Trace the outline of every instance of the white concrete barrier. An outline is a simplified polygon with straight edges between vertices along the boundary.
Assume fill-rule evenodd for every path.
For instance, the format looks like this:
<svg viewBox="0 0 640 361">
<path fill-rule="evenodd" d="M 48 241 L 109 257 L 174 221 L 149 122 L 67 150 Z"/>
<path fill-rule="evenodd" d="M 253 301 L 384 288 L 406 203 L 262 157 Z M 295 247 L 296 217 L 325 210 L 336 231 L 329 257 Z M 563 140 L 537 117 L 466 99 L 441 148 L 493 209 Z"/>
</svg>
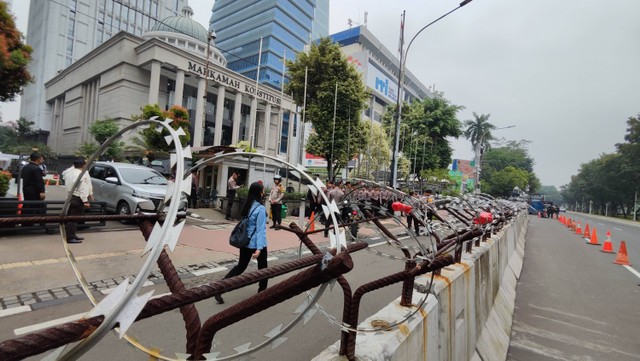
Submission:
<svg viewBox="0 0 640 361">
<path fill-rule="evenodd" d="M 358 334 L 356 345 L 356 359 L 360 361 L 397 360 L 409 361 L 422 360 L 437 361 L 462 360 L 505 360 L 509 344 L 515 299 L 515 289 L 522 267 L 528 216 L 522 215 L 478 247 L 473 247 L 472 253 L 464 253 L 462 261 L 443 269 L 440 276 L 433 277 L 432 294 L 428 295 L 427 301 L 414 317 L 395 329 L 383 332 Z M 373 321 L 393 322 L 413 309 L 400 306 L 398 298 L 374 315 L 359 324 L 364 328 L 371 328 Z M 347 359 L 338 355 L 339 345 L 338 341 L 312 360 L 317 361 Z M 428 286 L 432 278 L 430 274 L 416 278 L 416 288 Z M 413 304 L 418 304 L 427 295 L 413 290 Z"/>
</svg>

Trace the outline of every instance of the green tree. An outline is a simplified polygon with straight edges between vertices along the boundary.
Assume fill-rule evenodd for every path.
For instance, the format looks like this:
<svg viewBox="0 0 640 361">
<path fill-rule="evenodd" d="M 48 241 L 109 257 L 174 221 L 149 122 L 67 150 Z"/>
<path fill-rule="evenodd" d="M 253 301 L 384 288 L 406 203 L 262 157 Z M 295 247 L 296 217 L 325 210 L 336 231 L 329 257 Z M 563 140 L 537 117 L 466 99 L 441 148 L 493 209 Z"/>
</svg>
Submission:
<svg viewBox="0 0 640 361">
<path fill-rule="evenodd" d="M 365 127 L 365 134 L 369 140 L 363 149 L 359 150 L 361 160 L 357 168 L 351 172 L 350 177 L 354 177 L 373 180 L 375 172 L 388 169 L 390 160 L 390 153 L 388 139 L 385 131 L 380 125 L 366 122 L 363 122 Z"/>
<path fill-rule="evenodd" d="M 30 137 L 34 134 L 33 125 L 36 124 L 32 121 L 29 121 L 25 118 L 21 117 L 16 123 L 17 127 L 16 132 L 17 130 L 17 136 L 20 141 L 28 141 Z"/>
<path fill-rule="evenodd" d="M 306 90 L 306 120 L 312 124 L 313 130 L 306 145 L 306 152 L 327 159 L 327 173 L 332 179 L 336 170 L 341 168 L 363 148 L 367 141 L 365 129 L 360 119 L 360 115 L 365 106 L 369 95 L 364 85 L 361 74 L 349 63 L 341 52 L 339 45 L 331 42 L 330 38 L 325 38 L 311 44 L 309 52 L 299 52 L 294 61 L 288 61 L 287 64 L 290 81 L 285 87 L 285 93 L 292 93 L 296 104 L 300 106 L 304 105 L 305 83 L 305 71 L 308 75 Z M 335 96 L 337 87 L 337 101 Z"/>
<path fill-rule="evenodd" d="M 137 121 L 150 119 L 155 116 L 159 120 L 172 119 L 171 126 L 174 129 L 182 128 L 186 135 L 180 137 L 182 147 L 186 147 L 189 143 L 191 138 L 189 131 L 189 115 L 187 110 L 183 107 L 176 105 L 172 106 L 168 111 L 161 111 L 158 104 L 148 104 L 141 108 L 141 114 L 133 115 L 132 119 Z M 153 125 L 140 132 L 141 138 L 133 138 L 131 142 L 133 145 L 126 148 L 129 150 L 140 151 L 146 155 L 151 161 L 159 154 L 163 155 L 174 149 L 174 144 L 169 145 L 164 138 L 170 134 L 164 127 L 160 133 L 156 130 L 158 126 Z"/>
<path fill-rule="evenodd" d="M 505 187 L 511 183 L 511 191 L 516 185 L 521 189 L 529 189 L 529 193 L 534 193 L 540 188 L 540 183 L 537 177 L 533 171 L 534 160 L 529 156 L 527 148 L 528 141 L 508 141 L 505 145 L 498 147 L 491 147 L 483 154 L 481 180 L 483 192 L 491 194 L 495 196 L 505 196 Z M 506 172 L 502 171 L 508 168 L 512 168 L 518 170 L 522 170 L 526 176 L 525 182 L 521 184 L 521 173 L 516 173 L 511 169 Z"/>
<path fill-rule="evenodd" d="M 451 104 L 442 95 L 431 98 L 427 98 L 403 105 L 402 112 L 402 122 L 400 128 L 401 137 L 399 150 L 410 162 L 410 172 L 413 173 L 414 168 L 419 177 L 423 170 L 432 170 L 446 168 L 451 162 L 452 149 L 447 138 L 451 137 L 458 138 L 462 133 L 461 124 L 456 115 L 464 107 Z M 396 111 L 396 106 L 388 106 L 383 116 L 383 125 L 392 138 L 394 128 L 394 118 Z"/>
<path fill-rule="evenodd" d="M 0 102 L 9 101 L 14 99 L 16 95 L 22 91 L 22 88 L 32 81 L 32 77 L 28 71 L 28 64 L 31 59 L 32 48 L 23 43 L 23 36 L 16 28 L 13 17 L 8 11 L 6 2 L 0 0 L 0 80 Z"/>
<path fill-rule="evenodd" d="M 494 139 L 491 131 L 497 127 L 488 121 L 491 114 L 483 114 L 479 115 L 475 112 L 473 112 L 474 120 L 466 120 L 464 123 L 465 128 L 464 133 L 465 137 L 470 140 L 473 150 L 475 150 L 477 146 L 487 149 L 490 147 L 490 141 Z"/>
</svg>

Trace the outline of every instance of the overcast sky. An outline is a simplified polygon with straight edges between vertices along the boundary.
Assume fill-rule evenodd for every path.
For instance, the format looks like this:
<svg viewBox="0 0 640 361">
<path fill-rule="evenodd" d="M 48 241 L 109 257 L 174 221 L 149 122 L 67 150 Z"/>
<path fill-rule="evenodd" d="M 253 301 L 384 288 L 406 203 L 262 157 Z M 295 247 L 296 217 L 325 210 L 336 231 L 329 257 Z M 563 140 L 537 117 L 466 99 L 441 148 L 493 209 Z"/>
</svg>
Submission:
<svg viewBox="0 0 640 361">
<path fill-rule="evenodd" d="M 426 85 L 435 85 L 452 103 L 467 108 L 458 115 L 462 121 L 472 118 L 472 112 L 491 114 L 490 121 L 498 127 L 516 125 L 510 129 L 498 130 L 493 135 L 511 140 L 528 140 L 530 154 L 535 162 L 535 171 L 543 185 L 559 186 L 568 183 L 581 164 L 615 150 L 615 143 L 623 142 L 627 118 L 640 112 L 640 0 L 529 0 L 473 0 L 472 2 L 421 33 L 412 46 L 407 58 L 407 67 Z M 368 12 L 368 29 L 390 50 L 397 53 L 400 16 L 403 10 L 407 11 L 405 29 L 407 42 L 424 25 L 457 6 L 459 1 L 371 0 L 332 1 L 331 2 L 330 33 L 346 30 L 349 17 L 357 24 L 364 24 L 364 11 Z M 189 0 L 197 20 L 207 27 L 213 0 Z M 19 28 L 26 33 L 29 0 L 18 0 L 13 5 Z M 453 140 L 454 158 L 472 159 L 474 155 L 467 139 Z M 4 120 L 15 119 L 18 115 L 17 106 L 4 104 L 1 109 Z"/>
</svg>

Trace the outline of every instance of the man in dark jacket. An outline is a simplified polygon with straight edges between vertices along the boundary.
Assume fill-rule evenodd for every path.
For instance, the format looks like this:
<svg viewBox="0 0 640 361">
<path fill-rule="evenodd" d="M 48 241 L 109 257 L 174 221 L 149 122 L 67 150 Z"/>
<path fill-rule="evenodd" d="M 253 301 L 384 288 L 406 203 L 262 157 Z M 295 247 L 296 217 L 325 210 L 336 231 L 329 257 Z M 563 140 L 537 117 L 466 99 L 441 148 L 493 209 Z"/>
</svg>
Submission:
<svg viewBox="0 0 640 361">
<path fill-rule="evenodd" d="M 40 166 L 43 162 L 43 156 L 37 152 L 31 154 L 29 163 L 22 168 L 21 176 L 23 187 L 23 196 L 25 201 L 37 201 L 44 200 L 46 195 L 45 190 L 45 185 L 42 170 Z M 24 204 L 23 209 L 25 215 L 36 215 L 42 212 L 42 206 L 40 205 L 28 204 L 30 205 Z"/>
</svg>

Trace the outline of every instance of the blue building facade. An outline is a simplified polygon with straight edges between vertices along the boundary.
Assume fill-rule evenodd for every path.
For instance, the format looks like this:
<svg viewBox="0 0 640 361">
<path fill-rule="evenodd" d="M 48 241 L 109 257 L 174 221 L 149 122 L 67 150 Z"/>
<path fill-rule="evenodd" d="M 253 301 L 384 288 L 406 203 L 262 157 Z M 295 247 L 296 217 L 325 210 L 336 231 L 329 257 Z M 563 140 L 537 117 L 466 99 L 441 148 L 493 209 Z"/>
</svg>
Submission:
<svg viewBox="0 0 640 361">
<path fill-rule="evenodd" d="M 256 78 L 261 36 L 263 40 L 260 67 L 260 83 L 269 85 L 277 89 L 282 86 L 283 58 L 291 59 L 311 41 L 328 35 L 329 17 L 329 0 L 217 0 L 214 5 L 209 27 L 216 32 L 216 46 L 225 56 L 228 62 L 227 68 L 253 79 Z"/>
</svg>

